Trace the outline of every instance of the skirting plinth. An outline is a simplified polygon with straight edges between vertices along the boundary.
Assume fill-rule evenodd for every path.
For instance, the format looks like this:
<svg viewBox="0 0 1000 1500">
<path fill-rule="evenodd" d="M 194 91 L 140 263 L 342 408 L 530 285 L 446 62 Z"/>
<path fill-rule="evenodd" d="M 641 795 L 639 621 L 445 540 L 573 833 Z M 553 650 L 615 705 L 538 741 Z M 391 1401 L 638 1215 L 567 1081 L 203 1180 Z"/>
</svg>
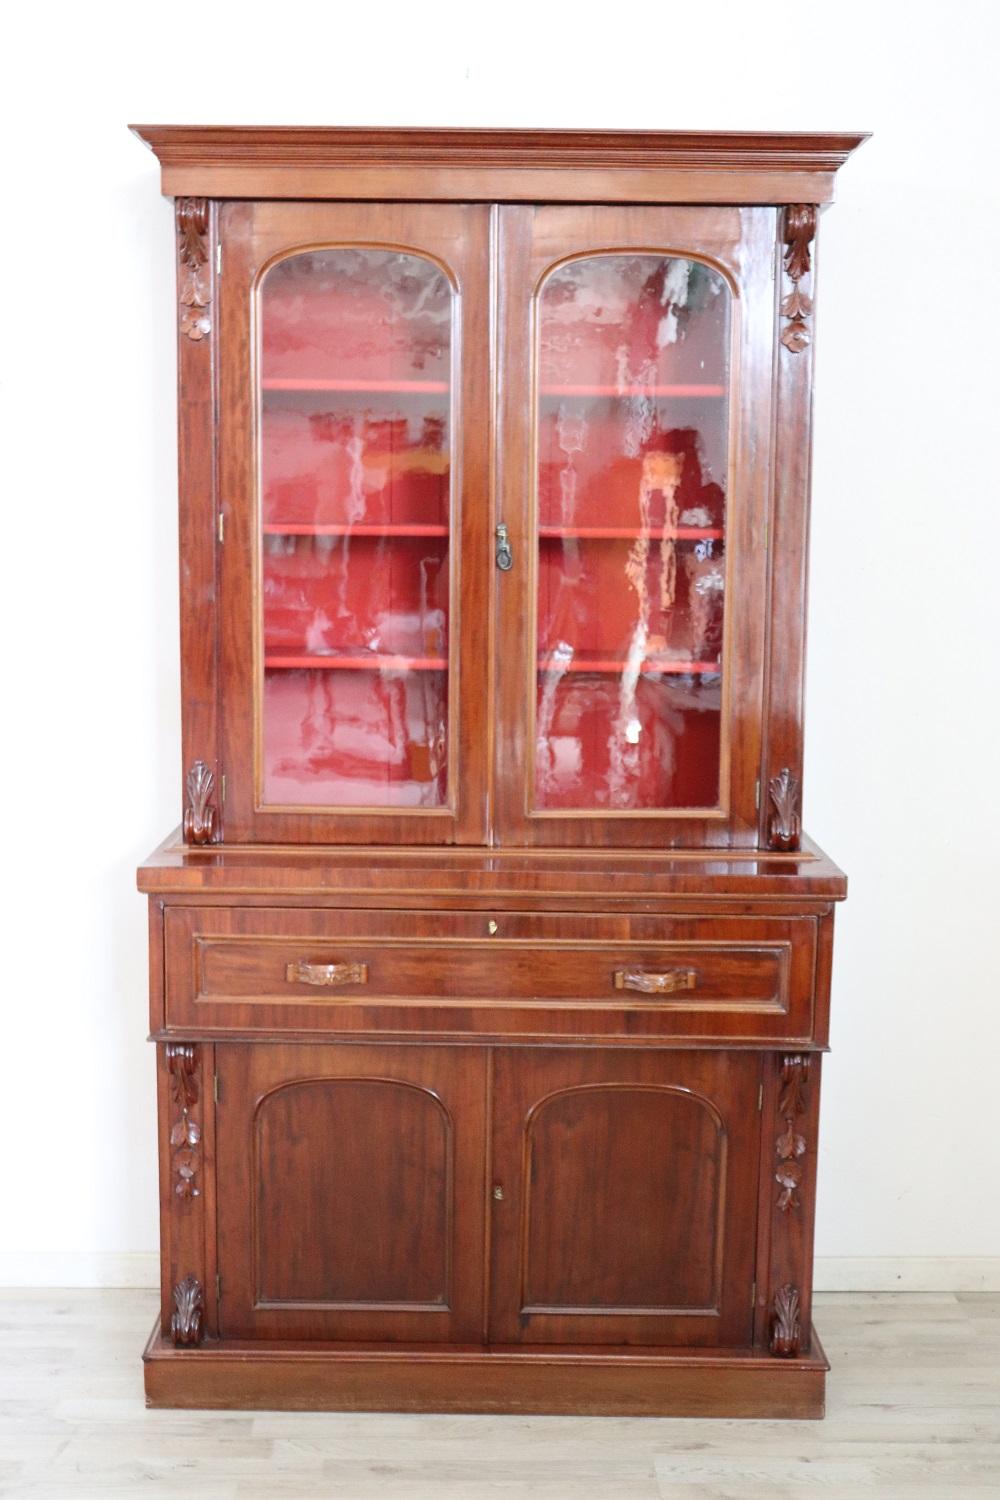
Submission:
<svg viewBox="0 0 1000 1500">
<path fill-rule="evenodd" d="M 781 1359 L 755 1351 L 728 1350 L 671 1352 L 532 1349 L 415 1346 L 374 1347 L 295 1343 L 206 1342 L 194 1349 L 179 1349 L 161 1336 L 158 1323 L 144 1352 L 146 1405 L 163 1408 L 607 1415 L 797 1419 L 823 1417 L 827 1361 L 814 1332 L 809 1354 Z"/>
</svg>

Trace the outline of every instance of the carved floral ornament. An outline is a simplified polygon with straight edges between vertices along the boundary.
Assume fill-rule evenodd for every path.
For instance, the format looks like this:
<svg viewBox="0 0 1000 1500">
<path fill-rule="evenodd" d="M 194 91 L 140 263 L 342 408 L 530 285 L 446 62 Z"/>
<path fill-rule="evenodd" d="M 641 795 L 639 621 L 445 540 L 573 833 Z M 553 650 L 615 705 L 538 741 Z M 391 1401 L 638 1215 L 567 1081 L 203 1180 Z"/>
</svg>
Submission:
<svg viewBox="0 0 1000 1500">
<path fill-rule="evenodd" d="M 177 200 L 176 211 L 178 238 L 178 291 L 181 315 L 180 332 L 194 342 L 201 341 L 211 330 L 211 320 L 208 313 L 211 298 L 208 262 L 208 206 L 205 199 L 183 198 Z"/>
<path fill-rule="evenodd" d="M 800 284 L 803 279 L 811 276 L 811 247 L 816 228 L 816 208 L 814 204 L 794 205 L 786 206 L 784 215 L 783 240 L 785 247 L 784 264 L 785 274 L 793 286 L 781 302 L 781 315 L 789 320 L 780 335 L 782 344 L 792 353 L 801 353 L 812 342 L 809 322 L 813 309 L 812 297 L 803 291 Z"/>
<path fill-rule="evenodd" d="M 191 1111 L 198 1101 L 197 1049 L 194 1045 L 169 1043 L 166 1046 L 166 1059 L 169 1072 L 172 1103 L 179 1114 L 172 1123 L 169 1139 L 173 1171 L 175 1178 L 174 1195 L 185 1201 L 200 1197 L 200 1190 L 196 1182 L 200 1161 L 201 1127 L 192 1117 Z"/>
<path fill-rule="evenodd" d="M 798 1195 L 803 1175 L 801 1160 L 807 1149 L 807 1142 L 797 1128 L 798 1119 L 804 1115 L 807 1107 L 809 1072 L 809 1056 L 795 1054 L 784 1058 L 778 1107 L 784 1128 L 777 1138 L 775 1147 L 778 1163 L 774 1176 L 781 1190 L 776 1205 L 783 1212 L 801 1207 L 801 1201 Z"/>
</svg>

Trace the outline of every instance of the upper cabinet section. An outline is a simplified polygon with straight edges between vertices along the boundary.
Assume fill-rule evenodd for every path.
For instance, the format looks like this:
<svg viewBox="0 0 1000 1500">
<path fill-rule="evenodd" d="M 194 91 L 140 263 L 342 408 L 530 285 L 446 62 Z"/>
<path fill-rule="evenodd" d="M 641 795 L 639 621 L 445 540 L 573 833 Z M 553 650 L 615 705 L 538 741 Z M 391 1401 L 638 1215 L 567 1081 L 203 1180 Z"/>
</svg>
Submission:
<svg viewBox="0 0 1000 1500">
<path fill-rule="evenodd" d="M 185 830 L 187 842 L 795 850 L 800 836 L 803 649 L 816 223 L 837 169 L 862 136 L 551 132 L 304 130 L 141 127 L 163 162 L 165 189 L 177 195 Z"/>
</svg>

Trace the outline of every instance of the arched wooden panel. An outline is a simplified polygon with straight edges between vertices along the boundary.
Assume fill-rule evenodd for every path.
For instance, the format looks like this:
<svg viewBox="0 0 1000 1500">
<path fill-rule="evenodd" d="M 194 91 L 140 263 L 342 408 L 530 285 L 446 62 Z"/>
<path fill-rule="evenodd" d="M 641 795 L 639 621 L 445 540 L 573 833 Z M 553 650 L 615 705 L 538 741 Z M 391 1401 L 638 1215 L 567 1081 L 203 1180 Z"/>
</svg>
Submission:
<svg viewBox="0 0 1000 1500">
<path fill-rule="evenodd" d="M 315 1078 L 287 1084 L 265 1096 L 257 1107 L 254 1125 L 254 1191 L 255 1301 L 264 1307 L 291 1302 L 330 1306 L 375 1305 L 444 1306 L 449 1299 L 452 1198 L 452 1143 L 449 1114 L 432 1092 L 388 1078 Z"/>
<path fill-rule="evenodd" d="M 215 1049 L 218 1079 L 217 1144 L 219 1269 L 221 1276 L 220 1327 L 223 1337 L 357 1341 L 468 1342 L 482 1336 L 486 1055 L 478 1048 L 275 1043 L 261 1047 L 222 1043 Z"/>
<path fill-rule="evenodd" d="M 532 1312 L 583 1311 L 648 1313 L 719 1312 L 724 1235 L 722 1220 L 726 1175 L 726 1133 L 717 1110 L 703 1097 L 683 1088 L 617 1083 L 564 1090 L 544 1100 L 532 1114 L 526 1134 L 527 1163 L 521 1269 L 522 1310 Z M 571 1253 L 567 1256 L 564 1224 L 546 1209 L 556 1201 L 573 1226 Z M 704 1249 L 696 1258 L 689 1255 L 692 1242 Z"/>
<path fill-rule="evenodd" d="M 493 1166 L 490 1340 L 497 1343 L 740 1347 L 751 1337 L 759 1149 L 758 1099 L 763 1063 L 752 1053 L 587 1048 L 500 1048 L 495 1052 L 492 1135 Z"/>
</svg>

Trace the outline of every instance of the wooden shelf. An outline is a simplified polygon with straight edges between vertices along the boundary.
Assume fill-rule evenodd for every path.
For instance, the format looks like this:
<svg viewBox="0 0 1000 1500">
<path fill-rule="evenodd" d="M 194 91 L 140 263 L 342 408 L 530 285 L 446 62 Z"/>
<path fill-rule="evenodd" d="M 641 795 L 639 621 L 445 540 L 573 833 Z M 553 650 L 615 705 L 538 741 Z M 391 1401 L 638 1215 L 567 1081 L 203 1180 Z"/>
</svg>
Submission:
<svg viewBox="0 0 1000 1500">
<path fill-rule="evenodd" d="M 267 670 L 315 669 L 326 670 L 383 671 L 442 671 L 447 669 L 448 663 L 445 657 L 421 657 L 404 655 L 373 653 L 328 654 L 308 653 L 295 654 L 275 651 L 265 653 L 264 665 Z"/>
<path fill-rule="evenodd" d="M 331 378 L 266 377 L 261 381 L 263 391 L 300 392 L 385 393 L 398 394 L 448 394 L 449 384 L 443 381 L 343 379 Z"/>
<path fill-rule="evenodd" d="M 320 523 L 265 523 L 261 529 L 265 536 L 340 536 L 363 537 L 448 537 L 449 529 L 446 525 L 397 523 L 382 524 Z"/>
<path fill-rule="evenodd" d="M 550 673 L 586 673 L 619 674 L 625 669 L 626 659 L 582 655 L 578 654 L 565 663 L 552 656 L 540 658 L 538 665 L 539 672 Z M 639 670 L 641 674 L 690 675 L 721 674 L 721 663 L 709 661 L 690 661 L 662 658 L 644 658 Z"/>
<path fill-rule="evenodd" d="M 542 396 L 566 396 L 620 398 L 640 396 L 696 398 L 717 398 L 727 395 L 727 386 L 711 384 L 632 384 L 624 386 L 609 384 L 556 384 L 544 384 L 539 389 Z"/>
<path fill-rule="evenodd" d="M 646 535 L 651 540 L 699 540 L 722 539 L 725 533 L 722 528 L 679 527 L 665 530 L 656 528 L 620 527 L 562 527 L 540 526 L 538 532 L 540 538 L 545 540 L 575 538 L 592 540 L 634 539 Z"/>
</svg>

